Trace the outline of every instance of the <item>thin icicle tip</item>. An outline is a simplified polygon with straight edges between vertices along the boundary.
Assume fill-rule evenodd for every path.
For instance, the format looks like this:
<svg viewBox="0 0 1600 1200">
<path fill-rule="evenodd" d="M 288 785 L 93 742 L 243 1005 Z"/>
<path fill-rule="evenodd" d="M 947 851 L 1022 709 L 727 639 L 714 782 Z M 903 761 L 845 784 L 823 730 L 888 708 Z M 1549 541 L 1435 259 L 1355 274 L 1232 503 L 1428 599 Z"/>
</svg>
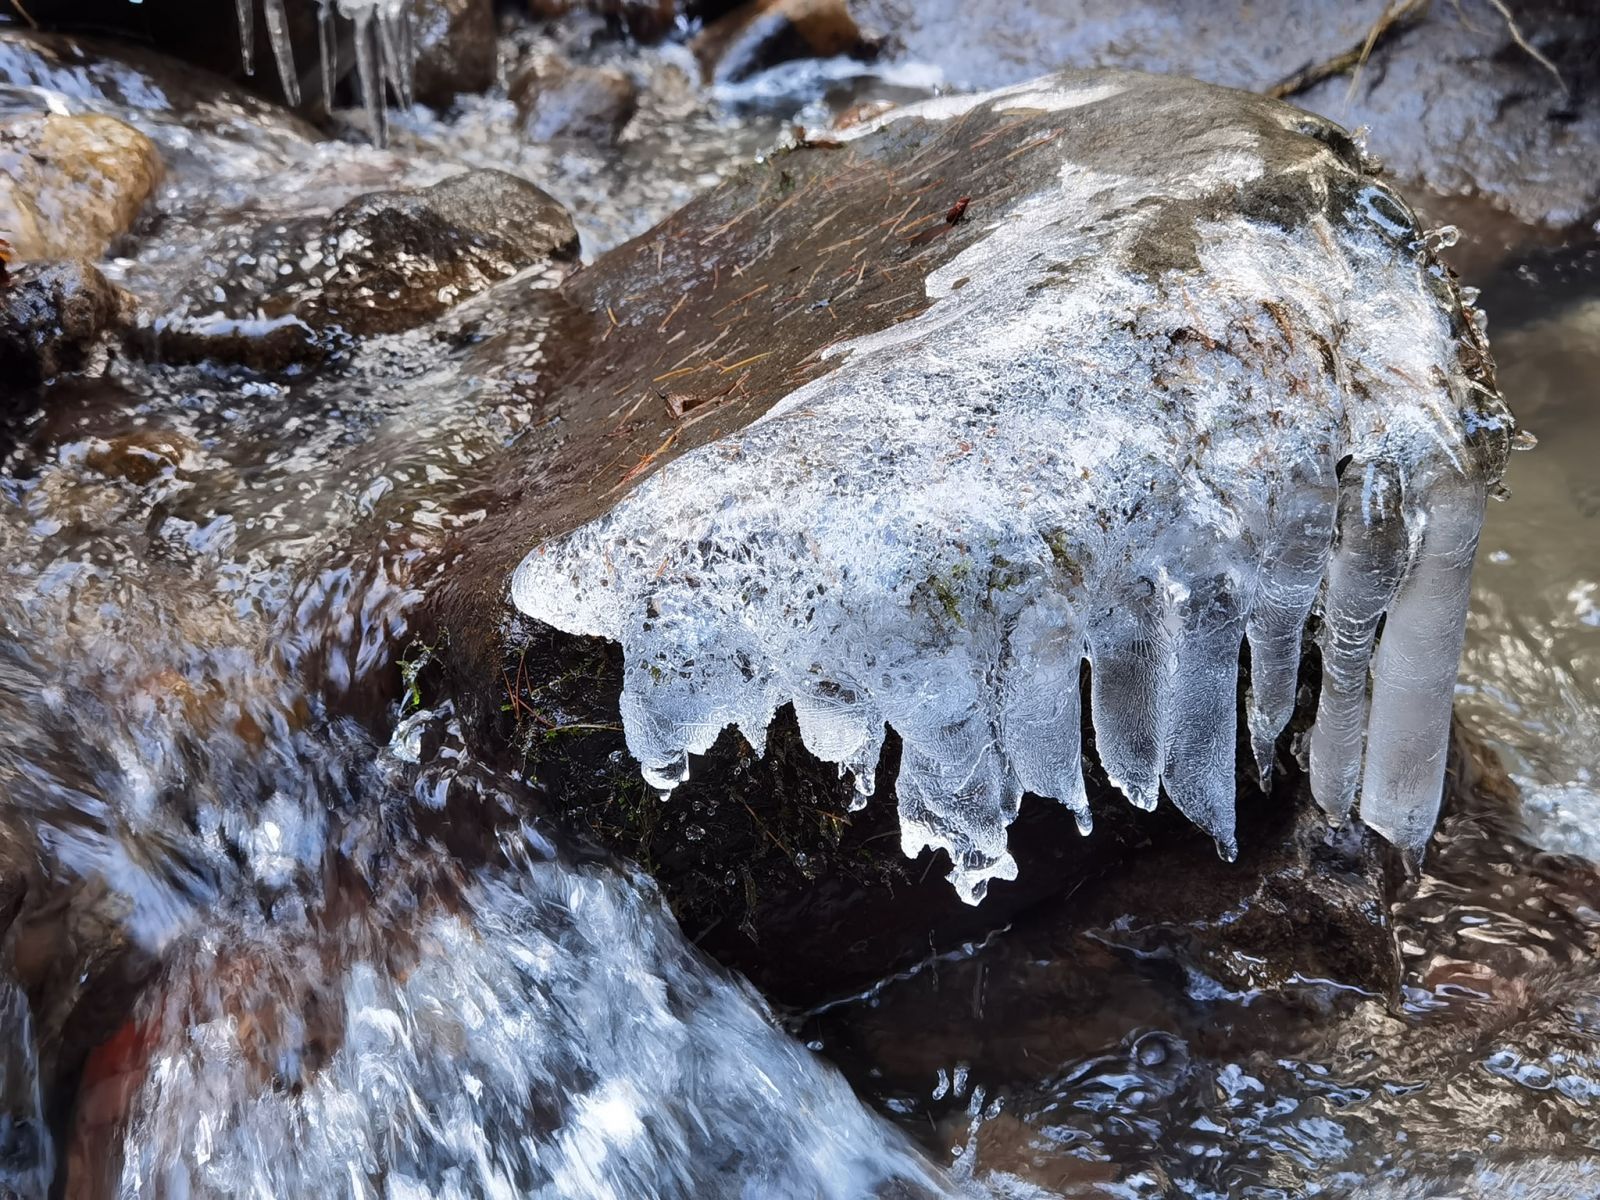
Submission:
<svg viewBox="0 0 1600 1200">
<path fill-rule="evenodd" d="M 869 785 L 888 725 L 904 743 L 897 789 L 904 850 L 945 849 L 958 893 L 977 903 L 991 879 L 1015 877 L 1006 833 L 1025 791 L 1058 799 L 1089 822 L 1080 746 L 1080 664 L 1092 664 L 1090 707 L 1101 762 L 1115 786 L 1144 808 L 1162 791 L 1234 856 L 1236 699 L 1241 642 L 1249 640 L 1253 677 L 1246 713 L 1258 771 L 1267 774 L 1294 702 L 1303 628 L 1320 600 L 1325 681 L 1312 744 L 1312 790 L 1331 815 L 1347 811 L 1359 785 L 1363 818 L 1391 840 L 1419 847 L 1434 823 L 1471 560 L 1486 486 L 1499 476 L 1511 431 L 1483 341 L 1407 207 L 1326 130 L 1291 108 L 1200 85 L 1105 72 L 1060 77 L 924 111 L 957 139 L 988 129 L 981 114 L 1021 109 L 1058 128 L 1054 172 L 924 283 L 932 306 L 919 317 L 833 349 L 839 367 L 783 399 L 754 425 L 661 467 L 600 519 L 535 547 L 513 576 L 517 607 L 559 628 L 621 641 L 627 661 L 622 709 L 628 743 L 653 785 L 668 791 L 730 724 L 758 747 L 778 706 L 792 703 L 807 748 Z M 1365 708 L 1376 628 L 1390 614 L 1376 659 L 1370 720 Z M 1149 129 L 1178 131 L 1153 147 Z"/>
</svg>

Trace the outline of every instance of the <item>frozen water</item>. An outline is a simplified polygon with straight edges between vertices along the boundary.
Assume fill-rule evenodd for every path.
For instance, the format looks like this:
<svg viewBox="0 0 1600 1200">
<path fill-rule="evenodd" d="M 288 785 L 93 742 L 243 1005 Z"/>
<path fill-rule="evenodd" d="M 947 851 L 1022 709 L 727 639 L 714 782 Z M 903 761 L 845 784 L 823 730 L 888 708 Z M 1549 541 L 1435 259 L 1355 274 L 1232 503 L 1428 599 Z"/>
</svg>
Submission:
<svg viewBox="0 0 1600 1200">
<path fill-rule="evenodd" d="M 1137 146 L 1123 158 L 1074 143 L 1073 127 L 1127 88 L 1156 95 L 1152 79 L 1097 73 L 1036 84 L 923 114 L 934 121 L 1021 104 L 1065 122 L 1056 171 L 925 282 L 932 305 L 921 317 L 834 348 L 838 369 L 788 396 L 748 428 L 667 464 L 598 520 L 533 548 L 511 582 L 517 607 L 562 629 L 619 640 L 628 661 L 622 708 L 629 744 L 653 784 L 666 791 L 729 724 L 756 745 L 778 705 L 794 702 L 808 748 L 863 778 L 870 775 L 887 723 L 905 746 L 897 787 L 905 851 L 945 849 L 956 889 L 971 903 L 1015 870 L 1005 835 L 1025 789 L 1086 811 L 1080 763 L 1078 665 L 1091 663 L 1090 705 L 1101 763 L 1130 801 L 1149 808 L 1161 791 L 1234 854 L 1236 693 L 1241 643 L 1249 640 L 1254 671 L 1247 715 L 1260 771 L 1292 709 L 1302 629 L 1320 594 L 1325 682 L 1311 749 L 1313 793 L 1334 817 L 1348 812 L 1360 781 L 1362 815 L 1385 836 L 1412 848 L 1426 840 L 1436 812 L 1467 585 L 1485 488 L 1499 476 L 1512 429 L 1480 333 L 1406 205 L 1340 145 L 1341 134 L 1290 109 L 1191 84 L 1185 103 L 1229 114 L 1167 147 Z M 1192 262 L 1148 268 L 1140 250 L 1158 236 L 1192 245 Z M 1386 612 L 1369 720 L 1365 709 L 1375 635 Z"/>
<path fill-rule="evenodd" d="M 411 105 L 414 56 L 408 10 L 403 0 L 318 0 L 318 44 L 324 105 L 331 110 L 335 86 L 339 76 L 337 15 L 350 23 L 355 54 L 356 84 L 370 129 L 380 144 L 387 140 L 386 90 L 405 108 Z M 283 91 L 290 105 L 300 104 L 300 91 L 284 0 L 261 0 L 275 63 Z M 254 68 L 254 0 L 235 0 L 243 66 L 248 73 Z"/>
</svg>

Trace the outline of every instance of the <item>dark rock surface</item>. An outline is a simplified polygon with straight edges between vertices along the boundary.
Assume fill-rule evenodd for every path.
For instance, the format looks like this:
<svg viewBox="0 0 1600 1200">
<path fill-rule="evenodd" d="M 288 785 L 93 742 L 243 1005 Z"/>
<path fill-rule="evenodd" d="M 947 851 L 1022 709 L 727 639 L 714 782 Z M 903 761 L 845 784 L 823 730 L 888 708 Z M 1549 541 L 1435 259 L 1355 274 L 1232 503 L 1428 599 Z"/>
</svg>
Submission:
<svg viewBox="0 0 1600 1200">
<path fill-rule="evenodd" d="M 419 101 L 439 108 L 447 105 L 460 93 L 480 93 L 495 84 L 497 51 L 497 28 L 492 0 L 410 0 L 410 14 L 416 57 L 413 73 L 413 92 Z"/>
<path fill-rule="evenodd" d="M 326 219 L 306 218 L 264 226 L 247 246 L 230 247 L 215 257 L 221 277 L 201 281 L 152 331 L 159 353 L 171 357 L 216 356 L 271 369 L 321 354 L 327 347 L 324 336 L 393 333 L 422 324 L 496 282 L 544 261 L 571 265 L 578 253 L 578 236 L 566 209 L 536 186 L 502 171 L 466 171 L 427 188 L 371 193 L 349 202 Z"/>
<path fill-rule="evenodd" d="M 10 386 L 21 390 L 60 373 L 81 367 L 102 333 L 122 327 L 131 317 L 131 297 L 109 283 L 91 263 L 71 261 L 26 266 L 0 285 L 0 376 Z"/>
<path fill-rule="evenodd" d="M 735 82 L 777 64 L 799 58 L 826 58 L 844 54 L 867 59 L 877 52 L 877 43 L 857 25 L 845 0 L 752 0 L 707 26 L 690 44 L 708 81 Z"/>
</svg>

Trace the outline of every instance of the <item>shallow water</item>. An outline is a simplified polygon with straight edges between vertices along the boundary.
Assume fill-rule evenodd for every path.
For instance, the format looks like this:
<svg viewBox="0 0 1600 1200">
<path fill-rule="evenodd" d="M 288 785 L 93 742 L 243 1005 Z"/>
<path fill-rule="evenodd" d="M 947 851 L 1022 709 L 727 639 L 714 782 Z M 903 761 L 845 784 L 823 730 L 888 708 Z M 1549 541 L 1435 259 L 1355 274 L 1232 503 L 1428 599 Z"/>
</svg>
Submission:
<svg viewBox="0 0 1600 1200">
<path fill-rule="evenodd" d="M 550 277 L 531 271 L 416 332 L 371 339 L 332 372 L 270 380 L 198 367 L 115 361 L 102 378 L 58 386 L 0 469 L 0 558 L 6 563 L 0 867 L 25 890 L 0 956 L 0 1012 L 24 981 L 37 1007 L 0 1042 L 0 1095 L 11 1111 L 8 1148 L 54 1134 L 54 1151 L 6 1162 L 12 1189 L 38 1195 L 53 1166 L 70 1194 L 296 1194 L 651 1196 L 914 1196 L 950 1193 L 1166 1196 L 1410 1195 L 1400 1177 L 1506 1170 L 1469 1185 L 1533 1197 L 1542 1173 L 1585 1195 L 1583 1152 L 1600 1152 L 1600 995 L 1593 987 L 1600 887 L 1583 863 L 1530 854 L 1493 794 L 1447 817 L 1423 876 L 1398 916 L 1408 989 L 1394 1006 L 1333 979 L 1229 990 L 1186 957 L 1184 929 L 1144 927 L 1134 911 L 1095 925 L 1055 910 L 793 1026 L 820 1056 L 776 1026 L 757 997 L 688 948 L 647 879 L 564 846 L 517 774 L 473 759 L 447 706 L 404 697 L 390 665 L 410 647 L 409 614 L 481 514 L 474 489 L 534 415 L 526 402 L 551 355 Z M 682 51 L 606 51 L 645 85 L 644 113 L 615 151 L 522 145 L 503 97 L 395 119 L 390 148 L 318 143 L 244 105 L 183 126 L 141 82 L 109 95 L 76 74 L 40 77 L 69 102 L 127 114 L 160 141 L 172 167 L 154 223 L 111 271 L 150 304 L 261 220 L 322 213 L 371 188 L 432 181 L 462 162 L 519 170 L 573 205 L 589 256 L 642 230 L 773 140 L 796 110 L 812 121 L 865 95 L 907 94 L 930 77 L 908 68 L 874 81 L 852 66 L 794 68 L 716 97 L 700 90 Z M 1513 502 L 1490 513 L 1459 700 L 1464 717 L 1504 749 L 1537 844 L 1594 857 L 1600 694 L 1600 503 L 1592 464 L 1599 453 L 1600 288 L 1496 333 L 1506 390 L 1544 447 L 1512 464 Z M 51 1102 L 35 1084 L 88 1055 L 82 1091 Z M 550 48 L 521 33 L 505 43 L 503 70 Z"/>
<path fill-rule="evenodd" d="M 1520 787 L 1530 837 L 1543 848 L 1600 859 L 1600 466 L 1600 274 L 1589 268 L 1575 282 L 1577 295 L 1494 336 L 1502 383 L 1523 421 L 1542 440 L 1537 452 L 1512 461 L 1506 479 L 1513 501 L 1491 507 L 1482 538 L 1458 701 L 1462 716 L 1492 739 Z"/>
</svg>

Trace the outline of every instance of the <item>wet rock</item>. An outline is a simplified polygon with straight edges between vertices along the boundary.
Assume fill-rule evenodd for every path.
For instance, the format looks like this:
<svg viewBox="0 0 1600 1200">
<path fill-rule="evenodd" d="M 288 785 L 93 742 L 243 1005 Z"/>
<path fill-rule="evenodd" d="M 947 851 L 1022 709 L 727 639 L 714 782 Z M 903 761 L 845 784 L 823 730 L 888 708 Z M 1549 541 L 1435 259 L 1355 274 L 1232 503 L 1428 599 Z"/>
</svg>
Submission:
<svg viewBox="0 0 1600 1200">
<path fill-rule="evenodd" d="M 844 0 L 753 0 L 707 26 L 690 44 L 708 81 L 735 82 L 782 62 L 800 58 L 846 55 L 868 58 L 876 51 L 876 42 L 861 30 Z"/>
<path fill-rule="evenodd" d="M 932 857 L 900 863 L 893 815 L 881 796 L 859 809 L 849 786 L 809 760 L 788 714 L 766 734 L 764 759 L 727 731 L 666 802 L 634 780 L 612 697 L 625 683 L 615 655 L 581 639 L 503 642 L 503 604 L 514 549 L 613 512 L 635 486 L 687 454 L 743 429 L 797 389 L 843 368 L 826 346 L 916 320 L 938 295 L 984 294 L 982 240 L 1030 213 L 1029 200 L 1076 188 L 1075 171 L 1160 174 L 1170 155 L 1215 137 L 1296 163 L 1309 156 L 1360 193 L 1372 183 L 1343 132 L 1270 103 L 1185 83 L 1139 78 L 1122 103 L 1100 107 L 1129 77 L 1088 75 L 994 99 L 994 108 L 956 106 L 892 124 L 844 144 L 822 143 L 771 157 L 569 280 L 561 292 L 576 312 L 559 338 L 577 364 L 540 380 L 540 424 L 527 432 L 482 499 L 489 513 L 431 598 L 429 641 L 448 637 L 448 693 L 491 741 L 510 735 L 556 803 L 596 838 L 641 860 L 663 883 L 691 934 L 786 999 L 812 999 L 910 963 L 927 952 L 929 929 L 940 948 L 973 935 L 1116 861 L 1148 839 L 1181 834 L 1169 805 L 1150 823 L 1122 803 L 1090 751 L 1086 784 L 1096 832 L 1080 842 L 1066 807 L 1030 798 L 1021 805 L 1017 880 L 996 880 L 983 907 L 964 919 L 939 886 Z M 1200 270 L 1193 224 L 1242 215 L 1276 238 L 1305 222 L 1348 221 L 1343 202 L 1296 192 L 1304 176 L 1270 165 L 1247 181 L 1221 180 L 1203 196 L 1131 206 L 1128 217 L 1147 234 L 1133 239 L 1129 269 L 1138 277 L 1180 287 Z M 1315 882 L 1262 900 L 1277 920 L 1293 913 L 1304 929 L 1345 916 L 1351 896 L 1330 894 L 1320 909 Z M 1382 929 L 1351 952 L 1382 981 Z M 570 678 L 608 697 L 599 707 L 549 681 Z M 880 794 L 896 773 L 894 740 L 873 773 Z M 1283 337 L 1269 296 L 1258 344 Z M 1413 250 L 1393 247 L 1388 255 L 1415 285 Z M 1254 794 L 1250 771 L 1238 770 L 1228 803 Z M 975 447 L 952 435 L 946 456 L 962 462 Z M 1280 755 L 1282 797 L 1302 786 Z M 1055 274 L 1068 279 L 1083 261 L 1066 254 Z M 998 398 L 974 440 L 1001 420 Z M 671 577 L 671 557 L 650 567 L 659 582 Z M 964 253 L 972 272 L 939 272 Z M 1313 347 L 1320 336 L 1296 329 L 1295 346 Z M 736 497 L 704 508 L 733 514 Z M 1281 828 L 1261 844 L 1288 844 Z M 1042 279 L 1035 295 L 1065 285 Z M 726 442 L 728 463 L 745 452 Z M 487 697 L 482 680 L 502 681 Z"/>
<path fill-rule="evenodd" d="M 325 261 L 333 260 L 323 278 L 320 308 L 323 318 L 356 333 L 382 332 L 405 328 L 436 315 L 495 281 L 548 259 L 571 262 L 578 256 L 578 235 L 566 210 L 539 187 L 504 172 L 482 169 L 455 176 L 430 188 L 362 196 L 334 213 L 325 226 Z"/>
<path fill-rule="evenodd" d="M 113 240 L 129 228 L 161 177 L 161 160 L 154 144 L 141 132 L 114 118 L 93 114 L 72 116 L 27 114 L 0 118 L 0 233 L 7 237 L 18 259 L 99 258 Z"/>
<path fill-rule="evenodd" d="M 602 17 L 629 36 L 644 42 L 658 41 L 674 30 L 679 22 L 679 0 L 528 0 L 528 11 L 537 19 L 555 19 L 577 12 L 586 12 Z"/>
<path fill-rule="evenodd" d="M 103 333 L 123 326 L 132 316 L 132 298 L 108 282 L 93 265 L 85 262 L 67 262 L 25 267 L 6 284 L 0 282 L 0 375 L 17 388 L 31 386 L 59 373 L 80 368 Z"/>
<path fill-rule="evenodd" d="M 219 264 L 217 276 L 196 282 L 176 308 L 154 324 L 150 332 L 162 355 L 220 357 L 271 369 L 321 355 L 337 338 L 396 332 L 422 324 L 500 280 L 541 262 L 570 266 L 578 253 L 578 236 L 566 209 L 537 186 L 501 171 L 478 170 L 454 176 L 428 188 L 372 193 L 351 201 L 325 219 L 306 218 L 263 226 L 246 244 L 220 247 L 210 260 Z"/>
<path fill-rule="evenodd" d="M 497 30 L 492 0 L 410 0 L 410 19 L 416 55 L 413 70 L 413 92 L 419 101 L 439 108 L 448 105 L 457 94 L 482 92 L 495 83 L 497 59 Z"/>
<path fill-rule="evenodd" d="M 1342 73 L 1294 94 L 1294 102 L 1354 127 L 1368 127 L 1370 148 L 1395 176 L 1429 190 L 1438 219 L 1458 220 L 1468 235 L 1495 210 L 1527 225 L 1563 228 L 1591 222 L 1600 214 L 1600 174 L 1592 169 L 1600 148 L 1600 14 L 1593 6 L 1552 0 L 1510 5 L 1514 21 L 1488 0 L 1466 0 L 1461 5 L 1433 4 L 1422 20 L 1406 24 L 1376 44 L 1369 62 L 1358 74 Z"/>
<path fill-rule="evenodd" d="M 967 0 L 853 0 L 852 10 L 865 27 L 890 33 L 891 54 L 902 60 L 935 64 L 956 87 L 994 87 L 1064 66 L 1129 68 L 1188 75 L 1211 82 L 1281 96 L 1350 128 L 1367 127 L 1370 147 L 1398 179 L 1434 194 L 1413 195 L 1434 225 L 1453 221 L 1488 244 L 1477 259 L 1456 258 L 1475 267 L 1537 237 L 1526 225 L 1566 227 L 1600 212 L 1600 184 L 1590 166 L 1600 152 L 1600 91 L 1594 76 L 1600 25 L 1594 6 L 1569 0 L 1545 0 L 1508 6 L 1516 27 L 1494 0 L 1392 4 L 1379 0 L 1333 5 L 1291 0 L 1207 0 L 1197 5 L 1148 0 L 1042 5 L 1026 0 L 996 0 L 977 21 Z M 1516 34 L 1552 65 L 1554 72 L 1516 42 Z M 1522 227 L 1506 227 L 1505 214 Z"/>
<path fill-rule="evenodd" d="M 614 143 L 638 109 L 638 89 L 630 77 L 620 69 L 550 63 L 521 73 L 508 89 L 521 117 L 524 134 L 533 141 L 543 142 L 561 138 L 579 139 L 602 145 Z"/>
</svg>

